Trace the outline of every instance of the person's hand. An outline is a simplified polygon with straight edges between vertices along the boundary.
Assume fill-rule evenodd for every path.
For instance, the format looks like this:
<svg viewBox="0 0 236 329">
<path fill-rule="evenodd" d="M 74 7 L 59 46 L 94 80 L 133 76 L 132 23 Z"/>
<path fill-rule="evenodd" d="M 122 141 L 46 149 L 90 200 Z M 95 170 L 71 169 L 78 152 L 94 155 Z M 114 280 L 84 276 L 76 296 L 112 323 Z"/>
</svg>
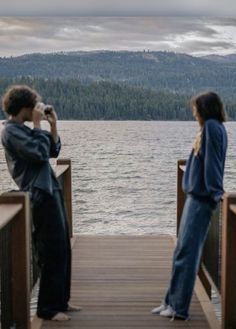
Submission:
<svg viewBox="0 0 236 329">
<path fill-rule="evenodd" d="M 53 106 L 50 106 L 50 110 L 49 114 L 48 111 L 45 115 L 46 120 L 48 121 L 51 126 L 56 125 L 57 119 L 57 115 L 55 111 Z"/>
<path fill-rule="evenodd" d="M 40 104 L 36 104 L 36 105 L 33 110 L 32 113 L 32 121 L 35 128 L 40 128 L 41 126 L 40 124 L 42 119 L 43 119 L 44 114 L 43 113 L 42 106 L 41 108 Z"/>
<path fill-rule="evenodd" d="M 44 112 L 46 112 L 45 116 L 47 121 L 49 122 L 51 129 L 51 134 L 55 143 L 57 143 L 59 140 L 57 129 L 57 124 L 56 126 L 57 120 L 57 115 L 53 107 L 52 106 L 48 106 L 47 110 Z"/>
</svg>

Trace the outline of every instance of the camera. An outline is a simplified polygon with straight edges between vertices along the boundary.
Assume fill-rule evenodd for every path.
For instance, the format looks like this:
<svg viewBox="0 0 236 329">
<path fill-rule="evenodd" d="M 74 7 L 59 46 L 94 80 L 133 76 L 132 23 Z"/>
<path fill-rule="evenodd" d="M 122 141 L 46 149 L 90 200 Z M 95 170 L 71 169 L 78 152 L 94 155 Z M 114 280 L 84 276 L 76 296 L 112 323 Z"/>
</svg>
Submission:
<svg viewBox="0 0 236 329">
<path fill-rule="evenodd" d="M 53 106 L 52 105 L 44 104 L 43 102 L 39 102 L 37 105 L 42 111 L 45 115 L 50 115 L 53 110 Z"/>
<path fill-rule="evenodd" d="M 53 109 L 54 108 L 50 105 L 45 105 L 43 110 L 45 115 L 51 114 L 51 113 Z"/>
</svg>

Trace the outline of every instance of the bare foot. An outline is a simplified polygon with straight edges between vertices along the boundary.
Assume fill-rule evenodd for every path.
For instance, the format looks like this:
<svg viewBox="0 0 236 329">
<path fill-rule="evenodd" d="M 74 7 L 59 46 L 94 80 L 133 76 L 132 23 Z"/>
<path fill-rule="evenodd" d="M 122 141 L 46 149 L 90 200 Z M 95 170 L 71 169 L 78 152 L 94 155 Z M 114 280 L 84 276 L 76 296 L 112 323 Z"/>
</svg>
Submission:
<svg viewBox="0 0 236 329">
<path fill-rule="evenodd" d="M 82 310 L 82 307 L 73 305 L 71 304 L 69 304 L 67 310 L 65 311 L 70 312 L 77 312 Z"/>
<path fill-rule="evenodd" d="M 54 321 L 66 321 L 70 320 L 70 317 L 64 313 L 60 312 L 59 312 L 55 314 L 56 315 L 52 317 L 51 320 Z"/>
</svg>

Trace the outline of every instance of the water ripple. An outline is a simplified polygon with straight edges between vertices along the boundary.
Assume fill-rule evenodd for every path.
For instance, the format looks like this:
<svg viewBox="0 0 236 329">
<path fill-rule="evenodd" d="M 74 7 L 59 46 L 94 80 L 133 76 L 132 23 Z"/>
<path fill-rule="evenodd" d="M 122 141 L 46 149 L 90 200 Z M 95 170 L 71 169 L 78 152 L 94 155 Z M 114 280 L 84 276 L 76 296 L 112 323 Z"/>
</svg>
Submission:
<svg viewBox="0 0 236 329">
<path fill-rule="evenodd" d="M 59 127 L 62 143 L 61 157 L 72 159 L 73 199 L 74 232 L 82 234 L 148 234 L 165 233 L 174 234 L 176 225 L 176 164 L 178 159 L 187 157 L 191 149 L 193 140 L 198 128 L 196 122 L 144 122 L 74 121 L 59 122 Z M 229 137 L 228 157 L 226 162 L 225 191 L 235 191 L 236 183 L 236 122 L 230 122 L 226 124 Z M 16 188 L 8 173 L 3 151 L 0 145 L 0 192 Z"/>
</svg>

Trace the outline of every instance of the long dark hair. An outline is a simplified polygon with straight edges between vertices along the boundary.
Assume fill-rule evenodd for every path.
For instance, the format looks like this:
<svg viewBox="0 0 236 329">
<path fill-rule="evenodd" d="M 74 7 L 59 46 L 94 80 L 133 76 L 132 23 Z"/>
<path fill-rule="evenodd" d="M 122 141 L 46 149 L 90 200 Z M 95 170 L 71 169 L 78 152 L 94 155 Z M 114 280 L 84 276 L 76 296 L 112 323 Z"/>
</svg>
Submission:
<svg viewBox="0 0 236 329">
<path fill-rule="evenodd" d="M 223 122 L 226 121 L 226 115 L 223 104 L 219 96 L 214 92 L 205 92 L 207 93 L 203 93 L 196 96 L 191 99 L 191 108 L 196 107 L 196 109 L 201 118 L 205 121 L 209 119 L 215 119 L 219 121 L 219 122 Z"/>
</svg>

